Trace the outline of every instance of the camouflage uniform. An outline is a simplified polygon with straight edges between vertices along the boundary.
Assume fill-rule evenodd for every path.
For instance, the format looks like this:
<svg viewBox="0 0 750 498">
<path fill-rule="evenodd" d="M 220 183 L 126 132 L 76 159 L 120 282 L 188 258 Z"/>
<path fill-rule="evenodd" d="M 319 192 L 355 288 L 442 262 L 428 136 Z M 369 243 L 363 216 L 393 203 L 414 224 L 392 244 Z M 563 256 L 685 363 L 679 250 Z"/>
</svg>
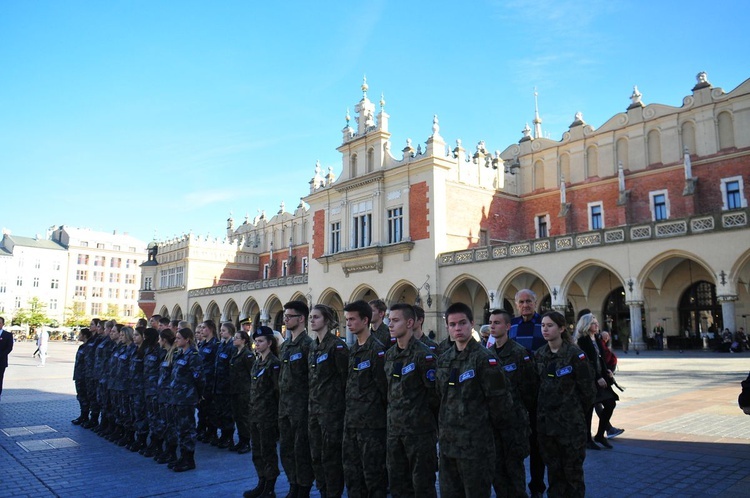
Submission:
<svg viewBox="0 0 750 498">
<path fill-rule="evenodd" d="M 93 343 L 96 338 L 92 336 L 86 342 L 81 344 L 77 351 L 74 365 L 73 378 L 75 385 L 76 393 L 76 397 L 79 404 L 81 415 L 81 421 L 88 420 L 88 415 L 90 407 L 90 401 L 87 390 L 86 368 L 88 363 L 93 361 Z"/>
<path fill-rule="evenodd" d="M 102 414 L 102 420 L 107 420 L 112 426 L 114 423 L 114 413 L 112 405 L 112 400 L 110 396 L 108 380 L 111 360 L 116 343 L 107 336 L 98 341 L 94 355 L 94 374 L 96 378 L 96 402 Z M 93 404 L 92 405 L 92 411 L 96 411 Z"/>
<path fill-rule="evenodd" d="M 152 437 L 152 442 L 163 430 L 158 427 L 159 421 L 158 399 L 157 394 L 160 364 L 164 357 L 165 353 L 163 349 L 158 345 L 154 345 L 145 351 L 143 364 L 144 394 L 148 423 L 148 427 Z"/>
<path fill-rule="evenodd" d="M 173 363 L 178 352 L 174 351 L 170 362 L 166 357 L 167 352 L 165 350 L 159 368 L 159 376 L 157 384 L 157 401 L 158 405 L 159 421 L 156 426 L 157 436 L 161 438 L 166 442 L 168 446 L 176 446 L 177 442 L 177 435 L 174 423 L 173 413 L 170 409 L 171 395 L 170 381 Z"/>
<path fill-rule="evenodd" d="M 433 353 L 434 354 L 438 354 L 439 349 L 439 345 L 426 334 L 422 334 L 422 335 L 419 339 L 419 341 L 426 345 Z"/>
<path fill-rule="evenodd" d="M 513 402 L 507 382 L 495 356 L 471 337 L 464 350 L 460 352 L 455 345 L 440 357 L 438 363 L 437 386 L 441 399 L 439 422 L 439 479 L 441 496 L 448 497 L 490 498 L 492 474 L 494 462 L 494 439 L 491 435 L 493 428 L 507 425 Z"/>
<path fill-rule="evenodd" d="M 386 350 L 395 344 L 395 338 L 391 337 L 389 327 L 382 321 L 376 330 L 371 328 L 371 335 L 375 336 L 376 339 L 383 344 Z"/>
<path fill-rule="evenodd" d="M 192 347 L 186 351 L 178 350 L 175 354 L 173 361 L 169 385 L 171 393 L 171 400 L 170 407 L 174 412 L 178 442 L 182 456 L 195 451 L 196 433 L 195 409 L 205 387 L 205 378 L 203 372 L 203 360 L 196 348 Z"/>
<path fill-rule="evenodd" d="M 278 420 L 279 392 L 278 379 L 280 367 L 280 360 L 270 352 L 264 361 L 260 359 L 253 362 L 250 399 L 251 440 L 252 444 L 252 460 L 257 474 L 260 479 L 275 480 L 279 473 L 276 445 L 279 438 L 277 420 Z"/>
<path fill-rule="evenodd" d="M 342 454 L 343 422 L 345 410 L 345 393 L 349 356 L 349 352 L 345 343 L 329 331 L 319 343 L 317 338 L 313 340 L 308 358 L 309 378 L 309 432 L 312 463 L 318 489 L 327 493 L 327 498 L 336 498 L 342 495 L 344 488 Z"/>
<path fill-rule="evenodd" d="M 394 498 L 418 496 L 423 497 L 436 497 L 435 470 L 437 466 L 436 444 L 437 440 L 437 417 L 440 403 L 435 384 L 437 360 L 434 354 L 423 342 L 412 337 L 406 348 L 402 350 L 396 345 L 387 351 L 385 367 L 388 385 L 388 436 L 387 443 L 389 480 L 391 484 L 391 493 Z"/>
<path fill-rule="evenodd" d="M 86 386 L 86 395 L 89 409 L 95 414 L 101 412 L 101 405 L 97 396 L 97 391 L 99 380 L 100 370 L 97 370 L 96 357 L 96 352 L 99 345 L 104 339 L 100 334 L 92 337 L 85 343 L 84 353 L 85 359 L 84 361 L 85 365 L 83 373 L 83 380 Z"/>
<path fill-rule="evenodd" d="M 540 381 L 537 410 L 537 428 L 541 453 L 548 470 L 549 487 L 548 497 L 585 497 L 585 486 L 583 470 L 587 429 L 586 410 L 593 404 L 596 393 L 591 367 L 583 351 L 575 345 L 564 341 L 557 353 L 553 353 L 547 344 L 536 352 L 537 369 Z"/>
<path fill-rule="evenodd" d="M 248 347 L 244 347 L 232 356 L 230 364 L 230 386 L 232 414 L 237 427 L 237 431 L 241 439 L 249 441 L 251 436 L 250 429 L 250 396 L 252 373 L 252 368 L 255 361 L 255 356 L 252 350 Z"/>
<path fill-rule="evenodd" d="M 509 340 L 501 347 L 494 346 L 489 349 L 497 357 L 506 377 L 514 403 L 509 422 L 506 426 L 494 429 L 496 460 L 495 470 L 493 478 L 493 487 L 497 497 L 526 497 L 524 460 L 529 454 L 529 440 L 530 434 L 529 411 L 535 407 L 538 390 L 538 379 L 535 362 L 532 353 L 513 340 Z"/>
<path fill-rule="evenodd" d="M 129 363 L 128 382 L 129 409 L 131 420 L 131 430 L 135 431 L 139 438 L 145 440 L 148 434 L 148 424 L 146 406 L 144 391 L 144 356 L 139 355 L 135 346 Z"/>
<path fill-rule="evenodd" d="M 384 367 L 384 345 L 371 334 L 362 346 L 355 342 L 349 352 L 349 370 L 346 383 L 346 407 L 344 423 L 343 452 L 343 462 L 348 498 L 385 498 L 387 490 L 386 451 L 386 422 L 387 388 Z"/>
<path fill-rule="evenodd" d="M 296 484 L 300 486 L 309 487 L 313 485 L 313 473 L 308 432 L 308 401 L 309 395 L 308 372 L 308 358 L 313 340 L 305 330 L 295 339 L 286 340 L 282 345 L 280 352 L 281 366 L 279 378 L 280 401 L 279 406 L 280 455 L 282 464 L 290 484 Z"/>
</svg>

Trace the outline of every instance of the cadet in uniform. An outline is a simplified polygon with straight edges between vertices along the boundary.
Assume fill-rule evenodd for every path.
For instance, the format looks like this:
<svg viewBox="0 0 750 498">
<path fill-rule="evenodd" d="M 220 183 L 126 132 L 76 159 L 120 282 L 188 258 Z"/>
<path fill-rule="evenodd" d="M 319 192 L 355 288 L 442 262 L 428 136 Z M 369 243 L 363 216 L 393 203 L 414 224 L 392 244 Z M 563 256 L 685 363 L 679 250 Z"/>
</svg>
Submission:
<svg viewBox="0 0 750 498">
<path fill-rule="evenodd" d="M 251 436 L 252 446 L 252 458 L 256 473 L 259 479 L 256 487 L 243 493 L 243 498 L 275 498 L 274 488 L 279 473 L 278 460 L 276 446 L 278 439 L 278 426 L 279 390 L 278 379 L 280 367 L 280 362 L 277 356 L 278 350 L 273 330 L 266 326 L 260 326 L 253 335 L 256 351 L 259 357 L 252 366 L 252 373 L 250 403 Z"/>
<path fill-rule="evenodd" d="M 148 327 L 144 331 L 144 343 L 146 347 L 144 354 L 143 368 L 144 386 L 144 394 L 150 439 L 148 447 L 139 449 L 139 453 L 150 458 L 156 455 L 157 451 L 161 451 L 163 430 L 159 428 L 159 408 L 157 396 L 160 364 L 163 360 L 165 353 L 164 349 L 159 345 L 159 333 L 156 329 Z"/>
<path fill-rule="evenodd" d="M 235 333 L 233 344 L 236 352 L 231 358 L 230 367 L 230 388 L 232 415 L 236 424 L 239 440 L 237 444 L 230 447 L 230 451 L 236 451 L 240 454 L 250 453 L 250 439 L 251 435 L 250 428 L 250 397 L 252 374 L 252 367 L 256 357 L 250 346 L 251 339 L 244 329 Z"/>
<path fill-rule="evenodd" d="M 170 377 L 171 405 L 175 414 L 175 426 L 178 436 L 178 442 L 180 450 L 180 457 L 173 467 L 174 472 L 180 472 L 195 469 L 196 465 L 194 458 L 196 435 L 196 408 L 205 387 L 205 379 L 202 366 L 202 357 L 198 352 L 194 342 L 194 335 L 191 329 L 185 328 L 179 330 L 175 336 L 175 344 L 177 348 L 177 354 L 174 360 Z"/>
<path fill-rule="evenodd" d="M 279 379 L 280 400 L 279 409 L 280 458 L 290 485 L 289 498 L 304 498 L 308 497 L 314 479 L 311 458 L 308 430 L 308 400 L 309 396 L 308 361 L 312 340 L 305 329 L 310 311 L 306 303 L 299 301 L 289 301 L 284 306 L 284 321 L 287 332 L 292 335 L 282 344 L 280 353 L 281 367 Z"/>
<path fill-rule="evenodd" d="M 129 366 L 128 379 L 129 408 L 131 421 L 131 431 L 133 435 L 130 442 L 126 447 L 129 450 L 135 452 L 146 446 L 148 435 L 148 423 L 144 390 L 144 374 L 143 376 L 145 354 L 147 347 L 144 336 L 145 328 L 139 328 L 133 331 L 133 343 L 135 350 L 132 355 Z"/>
<path fill-rule="evenodd" d="M 209 319 L 203 322 L 202 331 L 203 343 L 198 349 L 201 356 L 206 385 L 206 388 L 198 405 L 199 415 L 199 419 L 205 421 L 205 431 L 197 436 L 197 440 L 206 443 L 210 443 L 215 446 L 220 442 L 217 433 L 218 426 L 214 396 L 215 386 L 215 371 L 216 357 L 219 345 L 216 336 L 217 331 L 215 322 Z"/>
<path fill-rule="evenodd" d="M 396 339 L 396 344 L 386 352 L 385 370 L 388 386 L 388 403 L 387 416 L 388 422 L 387 453 L 388 474 L 391 485 L 391 493 L 394 498 L 419 496 L 427 498 L 436 496 L 435 481 L 435 470 L 437 466 L 436 444 L 437 440 L 437 422 L 439 399 L 435 384 L 437 361 L 433 351 L 413 335 L 415 317 L 416 313 L 409 304 L 398 303 L 392 306 L 389 315 L 390 335 Z"/>
<path fill-rule="evenodd" d="M 230 362 L 235 350 L 233 343 L 233 339 L 236 329 L 232 323 L 226 322 L 220 326 L 220 341 L 218 346 L 215 363 L 214 403 L 215 407 L 217 424 L 221 432 L 221 437 L 216 446 L 222 449 L 228 448 L 234 444 L 234 420 L 232 415 L 230 389 Z"/>
<path fill-rule="evenodd" d="M 514 403 L 513 410 L 509 412 L 510 416 L 509 423 L 498 429 L 494 428 L 496 461 L 493 479 L 493 488 L 497 497 L 526 497 L 524 460 L 529 454 L 529 439 L 530 435 L 529 412 L 535 409 L 538 390 L 538 379 L 533 354 L 518 343 L 508 338 L 512 318 L 510 314 L 503 310 L 493 310 L 489 317 L 490 334 L 495 340 L 489 351 L 495 354 L 505 374 Z"/>
<path fill-rule="evenodd" d="M 157 399 L 159 407 L 159 419 L 156 429 L 156 433 L 160 439 L 164 441 L 164 449 L 158 448 L 154 460 L 160 464 L 172 464 L 176 463 L 177 436 L 174 424 L 174 414 L 170 408 L 171 398 L 170 382 L 172 366 L 177 353 L 177 347 L 175 343 L 175 333 L 170 329 L 165 329 L 159 332 L 159 341 L 164 353 L 159 369 L 159 377 L 157 385 Z"/>
<path fill-rule="evenodd" d="M 392 346 L 395 342 L 390 336 L 388 327 L 384 322 L 384 318 L 387 312 L 387 305 L 380 299 L 375 299 L 368 302 L 372 310 L 371 333 L 385 346 L 386 350 Z"/>
<path fill-rule="evenodd" d="M 411 307 L 413 308 L 415 317 L 414 320 L 414 325 L 412 331 L 414 338 L 423 343 L 435 354 L 437 354 L 439 348 L 438 344 L 422 331 L 425 317 L 425 310 L 421 307 L 416 305 Z"/>
<path fill-rule="evenodd" d="M 586 409 L 593 404 L 596 395 L 591 368 L 584 352 L 573 343 L 567 330 L 565 318 L 562 314 L 552 311 L 542 316 L 542 332 L 547 344 L 536 352 L 537 369 L 540 381 L 537 408 L 537 426 L 541 454 L 548 471 L 549 486 L 548 493 L 549 498 L 564 497 L 585 497 L 585 486 L 583 468 L 586 452 L 586 434 L 587 430 Z"/>
<path fill-rule="evenodd" d="M 310 316 L 310 326 L 316 337 L 313 342 L 308 358 L 309 376 L 309 432 L 312 463 L 319 491 L 328 498 L 340 498 L 344 490 L 342 455 L 343 423 L 345 408 L 345 391 L 349 357 L 348 349 L 345 343 L 330 331 L 335 325 L 333 319 L 334 313 L 332 309 L 323 305 L 316 305 Z"/>
<path fill-rule="evenodd" d="M 356 338 L 355 344 L 351 347 L 349 355 L 349 370 L 346 385 L 346 406 L 344 423 L 343 456 L 344 473 L 348 498 L 385 498 L 387 490 L 386 451 L 386 422 L 387 388 L 384 367 L 385 350 L 383 344 L 370 333 L 371 308 L 367 302 L 361 300 L 350 303 L 344 307 L 347 328 Z"/>
<path fill-rule="evenodd" d="M 91 413 L 87 421 L 81 423 L 82 427 L 97 430 L 99 427 L 99 415 L 102 410 L 98 396 L 99 380 L 101 369 L 96 360 L 98 347 L 107 335 L 105 335 L 104 328 L 100 326 L 101 321 L 97 318 L 91 320 L 90 329 L 93 338 L 86 343 L 84 378 L 89 409 Z M 102 416 L 102 423 L 106 420 Z"/>
<path fill-rule="evenodd" d="M 486 431 L 501 427 L 508 423 L 508 416 L 513 403 L 504 374 L 495 356 L 477 342 L 472 336 L 473 314 L 470 308 L 462 303 L 454 303 L 445 311 L 446 325 L 455 344 L 438 359 L 437 386 L 441 399 L 439 422 L 439 480 L 441 496 L 454 497 L 489 498 L 494 464 L 494 438 L 488 437 Z"/>
</svg>

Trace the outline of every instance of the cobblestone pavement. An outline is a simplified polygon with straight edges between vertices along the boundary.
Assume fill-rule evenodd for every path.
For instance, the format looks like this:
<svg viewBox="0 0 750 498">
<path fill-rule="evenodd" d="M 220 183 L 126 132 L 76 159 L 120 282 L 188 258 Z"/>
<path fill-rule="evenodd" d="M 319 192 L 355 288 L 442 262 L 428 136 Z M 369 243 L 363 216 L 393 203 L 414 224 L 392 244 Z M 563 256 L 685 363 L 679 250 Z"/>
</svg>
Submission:
<svg viewBox="0 0 750 498">
<path fill-rule="evenodd" d="M 589 451 L 585 464 L 587 495 L 593 497 L 750 496 L 750 419 L 737 408 L 736 399 L 750 366 L 750 354 L 721 354 L 702 352 L 664 352 L 621 355 L 618 382 L 626 388 L 613 418 L 614 425 L 625 429 L 625 433 L 612 441 L 615 450 Z M 196 454 L 197 470 L 176 474 L 150 460 L 107 442 L 91 432 L 72 425 L 69 421 L 78 415 L 71 377 L 76 344 L 52 342 L 46 368 L 37 368 L 38 360 L 31 357 L 35 347 L 32 343 L 16 343 L 5 377 L 5 388 L 0 405 L 0 497 L 23 497 L 240 496 L 242 491 L 255 485 L 256 479 L 249 454 L 239 455 L 199 443 Z M 285 496 L 289 486 L 282 473 L 277 484 L 277 495 Z"/>
</svg>

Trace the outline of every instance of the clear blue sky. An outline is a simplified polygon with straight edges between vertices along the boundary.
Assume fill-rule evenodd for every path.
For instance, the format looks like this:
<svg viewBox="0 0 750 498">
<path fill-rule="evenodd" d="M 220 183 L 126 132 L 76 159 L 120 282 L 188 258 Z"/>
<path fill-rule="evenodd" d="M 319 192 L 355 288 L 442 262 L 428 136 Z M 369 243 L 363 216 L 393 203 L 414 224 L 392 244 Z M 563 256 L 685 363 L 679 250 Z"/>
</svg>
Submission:
<svg viewBox="0 0 750 498">
<path fill-rule="evenodd" d="M 317 2 L 189 1 L 49 1 L 3 0 L 0 7 L 0 225 L 18 235 L 31 236 L 57 224 L 127 232 L 146 241 L 189 232 L 222 236 L 230 210 L 238 222 L 262 209 L 274 214 L 283 200 L 291 210 L 308 191 L 316 160 L 339 175 L 342 161 L 335 148 L 340 145 L 345 113 L 361 98 L 361 78 L 366 74 L 373 102 L 384 92 L 396 152 L 411 138 L 416 146 L 430 136 L 433 113 L 439 116 L 442 135 L 450 145 L 460 138 L 468 149 L 484 139 L 489 150 L 502 149 L 520 139 L 523 126 L 534 118 L 533 88 L 537 87 L 545 135 L 558 141 L 578 110 L 594 128 L 627 107 L 634 83 L 639 86 L 644 102 L 679 106 L 694 84 L 696 72 L 706 71 L 712 84 L 730 91 L 750 76 L 750 8 L 746 0 L 728 0 L 715 5 L 700 1 L 615 1 L 521 0 Z"/>
</svg>

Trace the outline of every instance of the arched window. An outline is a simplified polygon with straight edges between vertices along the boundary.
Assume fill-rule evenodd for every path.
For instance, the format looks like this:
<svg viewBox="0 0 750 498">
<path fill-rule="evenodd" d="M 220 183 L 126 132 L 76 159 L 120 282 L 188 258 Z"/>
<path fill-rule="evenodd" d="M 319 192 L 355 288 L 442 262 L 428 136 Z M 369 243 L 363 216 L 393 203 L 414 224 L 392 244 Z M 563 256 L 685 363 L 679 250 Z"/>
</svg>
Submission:
<svg viewBox="0 0 750 498">
<path fill-rule="evenodd" d="M 611 175 L 615 175 L 618 173 L 617 169 L 619 163 L 622 163 L 624 171 L 630 168 L 628 157 L 628 140 L 625 138 L 619 138 L 616 143 L 616 160 L 614 165 L 614 169 Z"/>
<path fill-rule="evenodd" d="M 353 153 L 350 159 L 350 177 L 354 179 L 357 175 L 357 155 Z"/>
<path fill-rule="evenodd" d="M 716 286 L 706 281 L 698 281 L 687 289 L 681 297 L 679 305 L 679 335 L 683 336 L 683 332 L 687 329 L 692 336 L 698 336 L 709 331 L 721 332 L 723 328 L 723 318 L 721 304 L 717 302 L 716 291 Z"/>
<path fill-rule="evenodd" d="M 571 183 L 570 168 L 570 155 L 566 153 L 560 156 L 559 168 L 558 177 L 556 180 L 556 185 L 560 187 L 560 177 L 563 177 L 567 183 Z"/>
<path fill-rule="evenodd" d="M 371 147 L 367 152 L 367 172 L 369 173 L 374 171 L 375 170 L 374 157 L 374 148 Z"/>
<path fill-rule="evenodd" d="M 686 147 L 691 154 L 696 154 L 695 128 L 692 121 L 687 121 L 682 124 L 681 129 L 681 133 L 683 149 L 680 152 L 682 156 L 683 152 Z"/>
<path fill-rule="evenodd" d="M 534 164 L 534 169 L 533 167 L 534 172 L 533 183 L 532 188 L 533 190 L 545 188 L 544 181 L 544 164 L 542 160 L 537 160 Z"/>
<path fill-rule="evenodd" d="M 661 150 L 660 135 L 658 130 L 650 130 L 647 136 L 648 158 L 648 165 L 658 164 L 662 162 L 661 155 Z"/>
<path fill-rule="evenodd" d="M 731 114 L 725 111 L 720 113 L 718 117 L 719 150 L 722 150 L 735 147 L 734 138 L 733 123 Z"/>
<path fill-rule="evenodd" d="M 589 146 L 586 151 L 586 178 L 595 177 L 599 176 L 599 164 L 598 151 L 597 147 L 593 146 Z"/>
</svg>

